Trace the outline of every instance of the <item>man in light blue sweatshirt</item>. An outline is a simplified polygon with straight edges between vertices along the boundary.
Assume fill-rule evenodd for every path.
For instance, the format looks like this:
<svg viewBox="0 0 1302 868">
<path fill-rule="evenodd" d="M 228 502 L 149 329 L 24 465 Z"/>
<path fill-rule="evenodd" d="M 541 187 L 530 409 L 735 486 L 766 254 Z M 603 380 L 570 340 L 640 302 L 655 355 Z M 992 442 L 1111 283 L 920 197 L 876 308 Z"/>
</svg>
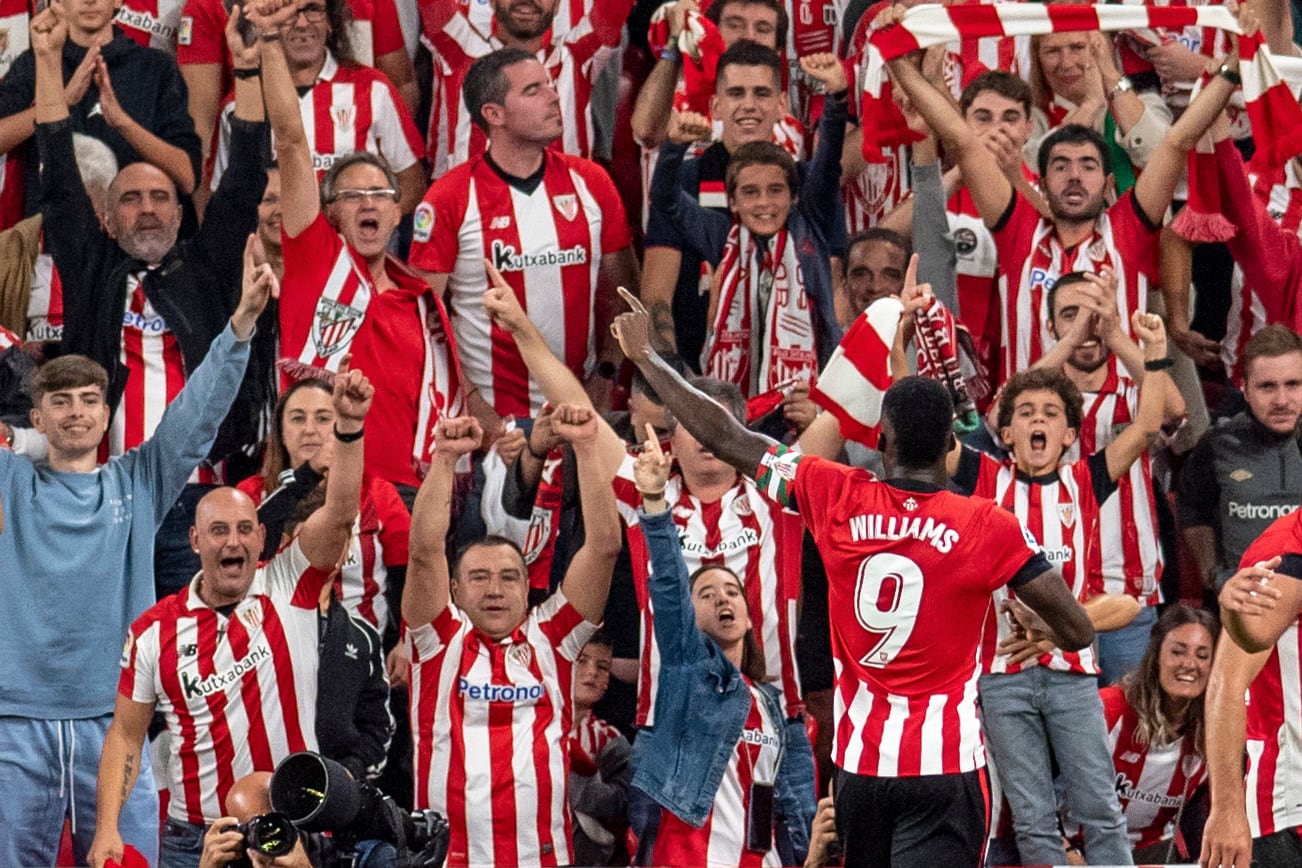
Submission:
<svg viewBox="0 0 1302 868">
<path fill-rule="evenodd" d="M 99 467 L 97 451 L 109 423 L 105 370 L 84 356 L 66 356 L 53 360 L 38 372 L 33 391 L 32 425 L 49 440 L 48 460 L 38 465 L 0 449 L 0 509 L 6 520 L 0 539 L 0 608 L 6 621 L 0 637 L 0 866 L 54 864 L 65 817 L 71 820 L 76 860 L 83 865 L 95 832 L 96 776 L 104 735 L 113 716 L 121 641 L 133 619 L 154 603 L 153 554 L 155 532 L 192 472 L 208 452 L 243 376 L 256 320 L 278 287 L 269 265 L 254 265 L 253 238 L 245 249 L 242 295 L 235 313 L 183 390 L 170 405 L 151 440 Z M 145 754 L 140 780 L 122 813 L 122 837 L 153 863 L 157 862 L 158 804 Z"/>
</svg>

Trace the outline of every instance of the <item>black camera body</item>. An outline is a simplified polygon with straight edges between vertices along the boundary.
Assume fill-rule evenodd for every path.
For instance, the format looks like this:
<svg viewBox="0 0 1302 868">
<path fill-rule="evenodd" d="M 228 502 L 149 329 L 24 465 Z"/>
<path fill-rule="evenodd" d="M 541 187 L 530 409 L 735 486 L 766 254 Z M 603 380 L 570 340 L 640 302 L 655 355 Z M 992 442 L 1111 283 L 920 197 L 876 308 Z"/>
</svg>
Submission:
<svg viewBox="0 0 1302 868">
<path fill-rule="evenodd" d="M 299 829 L 307 832 L 328 833 L 340 853 L 349 853 L 359 841 L 378 840 L 392 845 L 397 852 L 397 865 L 415 868 L 443 868 L 449 842 L 449 827 L 445 817 L 433 811 L 405 812 L 388 796 L 368 782 L 355 780 L 341 764 L 313 752 L 303 751 L 289 756 L 277 766 L 270 783 L 270 797 L 273 808 Z"/>
<path fill-rule="evenodd" d="M 243 847 L 273 858 L 288 854 L 292 851 L 299 837 L 297 829 L 289 818 L 281 813 L 274 812 L 253 817 L 247 822 L 234 825 L 232 829 L 244 836 Z"/>
</svg>

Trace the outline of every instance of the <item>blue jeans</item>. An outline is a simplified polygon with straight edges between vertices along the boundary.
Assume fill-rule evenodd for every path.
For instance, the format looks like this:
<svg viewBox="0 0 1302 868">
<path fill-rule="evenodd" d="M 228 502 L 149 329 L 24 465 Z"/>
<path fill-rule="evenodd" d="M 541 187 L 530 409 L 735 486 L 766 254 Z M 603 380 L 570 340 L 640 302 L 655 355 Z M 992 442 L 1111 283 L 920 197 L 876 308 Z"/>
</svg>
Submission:
<svg viewBox="0 0 1302 868">
<path fill-rule="evenodd" d="M 1131 623 L 1120 629 L 1097 633 L 1100 668 L 1102 672 L 1101 685 L 1106 686 L 1119 683 L 1126 673 L 1137 670 L 1147 648 L 1151 632 L 1158 616 L 1156 606 L 1145 606 Z"/>
<path fill-rule="evenodd" d="M 984 732 L 989 753 L 1010 806 L 1022 865 L 1059 865 L 1067 862 L 1059 830 L 1052 762 L 1056 758 L 1069 814 L 1083 829 L 1087 856 L 1091 864 L 1133 865 L 1124 817 L 1115 791 L 1114 774 L 1101 701 L 1094 677 L 1034 666 L 1019 673 L 981 676 L 979 690 Z"/>
<path fill-rule="evenodd" d="M 0 716 L 0 866 L 53 865 L 56 860 L 65 819 L 71 821 L 74 854 L 77 864 L 85 864 L 96 829 L 96 786 L 99 761 L 105 734 L 112 717 L 71 720 L 45 720 Z M 158 854 L 158 802 L 148 750 L 143 750 L 137 783 L 123 808 L 118 823 L 121 838 L 155 865 Z"/>
<path fill-rule="evenodd" d="M 164 823 L 161 840 L 159 868 L 198 868 L 201 858 L 206 827 L 179 821 L 170 818 Z"/>
</svg>

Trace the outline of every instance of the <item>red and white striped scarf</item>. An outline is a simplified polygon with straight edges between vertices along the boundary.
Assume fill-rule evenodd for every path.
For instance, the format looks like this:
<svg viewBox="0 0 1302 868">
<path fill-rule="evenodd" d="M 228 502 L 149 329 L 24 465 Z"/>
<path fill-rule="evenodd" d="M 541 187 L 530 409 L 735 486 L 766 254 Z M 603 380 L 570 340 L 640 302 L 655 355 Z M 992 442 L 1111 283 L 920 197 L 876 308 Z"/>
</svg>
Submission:
<svg viewBox="0 0 1302 868">
<path fill-rule="evenodd" d="M 920 5 L 907 10 L 901 24 L 871 33 L 861 67 L 862 117 L 879 117 L 878 103 L 890 96 L 885 87 L 885 62 L 915 51 L 961 39 L 1044 34 L 1054 32 L 1093 31 L 1111 32 L 1155 28 L 1180 29 L 1190 25 L 1240 33 L 1237 21 L 1224 6 L 1168 7 L 1018 3 L 996 3 L 987 5 L 963 6 Z M 1283 81 L 1259 34 L 1240 37 L 1240 72 L 1246 105 L 1262 159 L 1275 166 L 1302 151 L 1302 109 Z M 875 144 L 882 147 L 900 143 L 878 138 Z M 865 128 L 865 148 L 871 130 Z"/>
<path fill-rule="evenodd" d="M 874 302 L 851 325 L 810 392 L 811 400 L 838 418 L 842 437 L 863 443 L 874 450 L 878 442 L 882 397 L 891 384 L 890 356 L 903 306 L 897 297 L 885 297 Z"/>
<path fill-rule="evenodd" d="M 975 413 L 977 401 L 985 397 L 990 387 L 970 332 L 939 299 L 934 299 L 927 309 L 914 312 L 917 370 L 918 374 L 939 381 L 948 388 L 960 418 Z"/>
<path fill-rule="evenodd" d="M 686 12 L 684 26 L 677 39 L 676 45 L 683 59 L 682 75 L 688 110 L 708 115 L 710 98 L 714 93 L 718 61 L 725 49 L 722 38 L 713 22 L 696 10 Z M 648 40 L 653 54 L 658 55 L 669 45 L 668 11 L 674 3 L 666 3 L 656 9 L 651 16 Z"/>
<path fill-rule="evenodd" d="M 760 244 L 738 220 L 730 229 L 715 277 L 715 310 L 712 330 L 703 353 L 703 368 L 708 375 L 735 384 L 749 397 L 753 378 L 758 383 L 757 393 L 774 389 L 793 378 L 811 380 L 817 371 L 817 356 L 811 303 L 804 289 L 795 245 L 784 228 L 766 242 L 765 264 L 757 262 Z M 758 358 L 752 358 L 752 339 L 756 327 L 754 309 L 766 271 L 772 278 L 767 314 L 760 337 Z M 752 378 L 752 365 L 758 365 L 758 377 Z"/>
</svg>

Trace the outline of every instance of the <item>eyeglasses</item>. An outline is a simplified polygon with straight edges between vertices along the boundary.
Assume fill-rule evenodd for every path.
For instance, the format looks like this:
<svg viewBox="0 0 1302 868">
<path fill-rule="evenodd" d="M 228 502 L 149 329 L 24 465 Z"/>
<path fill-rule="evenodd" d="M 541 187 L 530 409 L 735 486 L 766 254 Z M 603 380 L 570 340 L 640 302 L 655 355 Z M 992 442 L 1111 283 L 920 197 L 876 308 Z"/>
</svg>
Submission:
<svg viewBox="0 0 1302 868">
<path fill-rule="evenodd" d="M 292 26 L 300 14 L 309 22 L 314 24 L 320 23 L 326 19 L 327 15 L 327 8 L 324 3 L 314 2 L 303 5 L 297 9 L 295 15 L 286 22 L 284 26 Z"/>
<path fill-rule="evenodd" d="M 338 189 L 330 201 L 334 202 L 341 201 L 346 204 L 354 205 L 359 204 L 366 199 L 377 201 L 384 199 L 390 199 L 396 203 L 399 199 L 399 192 L 392 188 L 370 188 L 366 189 Z"/>
</svg>

